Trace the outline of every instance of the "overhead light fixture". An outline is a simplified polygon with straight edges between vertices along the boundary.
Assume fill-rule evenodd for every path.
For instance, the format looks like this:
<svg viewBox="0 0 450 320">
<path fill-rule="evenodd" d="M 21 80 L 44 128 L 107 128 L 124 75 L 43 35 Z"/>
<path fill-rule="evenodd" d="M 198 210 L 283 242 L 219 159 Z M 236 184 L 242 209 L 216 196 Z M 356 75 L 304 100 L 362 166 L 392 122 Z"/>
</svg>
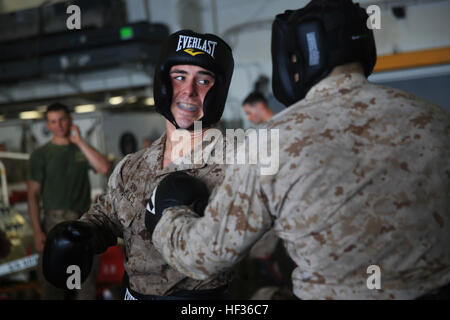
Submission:
<svg viewBox="0 0 450 320">
<path fill-rule="evenodd" d="M 134 103 L 136 103 L 138 99 L 136 96 L 131 96 L 127 98 L 127 102 L 131 104 Z"/>
<path fill-rule="evenodd" d="M 150 98 L 146 98 L 144 101 L 144 105 L 145 104 L 149 106 L 154 106 L 155 104 L 154 98 L 152 97 L 148 97 Z"/>
<path fill-rule="evenodd" d="M 87 104 L 83 105 L 79 105 L 75 107 L 75 112 L 78 113 L 83 113 L 92 112 L 96 110 L 96 106 L 93 104 Z"/>
<path fill-rule="evenodd" d="M 42 112 L 43 113 L 47 111 L 47 107 L 49 106 L 46 105 L 43 105 L 36 107 L 36 109 L 38 112 Z"/>
<path fill-rule="evenodd" d="M 116 97 L 112 97 L 109 99 L 109 103 L 112 105 L 117 105 L 123 103 L 124 99 L 122 96 L 114 96 Z"/>
<path fill-rule="evenodd" d="M 42 118 L 42 113 L 37 111 L 24 111 L 26 112 L 21 112 L 19 115 L 20 119 L 37 119 Z"/>
</svg>

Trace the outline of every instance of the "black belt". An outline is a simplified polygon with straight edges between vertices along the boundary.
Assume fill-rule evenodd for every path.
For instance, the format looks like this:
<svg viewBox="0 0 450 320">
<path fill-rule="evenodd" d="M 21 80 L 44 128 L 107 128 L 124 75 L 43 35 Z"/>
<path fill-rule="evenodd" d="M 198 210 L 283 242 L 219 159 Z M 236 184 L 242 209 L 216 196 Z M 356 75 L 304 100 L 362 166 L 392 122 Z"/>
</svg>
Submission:
<svg viewBox="0 0 450 320">
<path fill-rule="evenodd" d="M 128 287 L 125 289 L 124 300 L 221 300 L 226 299 L 227 285 L 222 287 L 205 290 L 181 290 L 167 296 L 151 295 L 147 295 L 139 293 L 133 290 Z"/>
<path fill-rule="evenodd" d="M 139 293 L 131 289 L 129 285 L 129 279 L 127 274 L 125 271 L 123 279 L 123 296 L 122 294 L 124 300 L 222 300 L 227 299 L 228 289 L 227 285 L 222 286 L 217 288 L 202 290 L 180 290 L 175 292 L 170 295 L 165 296 L 153 295 L 148 295 Z"/>
</svg>

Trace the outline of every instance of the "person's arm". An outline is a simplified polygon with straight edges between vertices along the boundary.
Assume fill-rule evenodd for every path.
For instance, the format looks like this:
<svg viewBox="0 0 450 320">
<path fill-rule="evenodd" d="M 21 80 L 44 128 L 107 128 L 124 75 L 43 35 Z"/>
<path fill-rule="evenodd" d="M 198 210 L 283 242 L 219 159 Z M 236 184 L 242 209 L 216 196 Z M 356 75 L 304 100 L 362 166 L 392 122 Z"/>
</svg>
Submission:
<svg viewBox="0 0 450 320">
<path fill-rule="evenodd" d="M 215 192 L 204 212 L 204 217 L 199 217 L 189 206 L 178 206 L 170 207 L 164 210 L 161 219 L 154 230 L 152 240 L 155 246 L 170 265 L 191 278 L 203 280 L 230 268 L 244 257 L 252 246 L 272 225 L 272 218 L 268 211 L 267 200 L 261 189 L 259 178 L 253 166 L 232 166 L 227 169 L 225 180 Z"/>
<path fill-rule="evenodd" d="M 107 158 L 92 147 L 82 138 L 78 126 L 72 124 L 71 131 L 73 133 L 70 137 L 71 142 L 77 145 L 86 157 L 93 168 L 99 173 L 105 175 L 109 172 L 111 165 Z"/>
<path fill-rule="evenodd" d="M 42 230 L 40 222 L 40 210 L 39 205 L 41 193 L 41 184 L 33 180 L 27 180 L 27 198 L 28 210 L 33 231 L 34 235 L 34 241 L 37 252 L 42 252 L 44 247 L 44 243 L 46 238 L 44 233 Z"/>
<path fill-rule="evenodd" d="M 93 233 L 93 240 L 95 252 L 101 252 L 107 249 L 108 246 L 115 245 L 117 237 L 123 237 L 123 225 L 121 221 L 120 215 L 124 216 L 128 212 L 133 213 L 134 209 L 130 206 L 125 194 L 125 187 L 126 181 L 124 181 L 123 171 L 129 164 L 130 154 L 121 160 L 115 167 L 109 178 L 108 185 L 106 193 L 100 195 L 95 203 L 90 208 L 79 220 L 88 223 L 98 231 Z"/>
<path fill-rule="evenodd" d="M 79 221 L 87 223 L 93 231 L 91 238 L 91 242 L 95 253 L 103 253 L 109 247 L 117 244 L 117 238 L 123 236 L 123 230 L 115 211 L 114 198 L 109 191 L 107 193 L 99 196 L 97 202 L 91 206 L 91 208 L 87 212 L 83 214 Z"/>
<path fill-rule="evenodd" d="M 127 162 L 125 157 L 116 167 L 109 180 L 107 192 L 99 197 L 95 204 L 78 220 L 66 221 L 57 224 L 53 229 L 49 231 L 46 241 L 43 254 L 43 273 L 46 279 L 55 286 L 59 288 L 66 288 L 67 274 L 66 270 L 68 265 L 74 264 L 80 267 L 82 277 L 81 282 L 85 280 L 91 269 L 94 254 L 100 254 L 106 251 L 110 246 L 117 244 L 117 237 L 123 236 L 123 227 L 119 220 L 117 215 L 123 195 L 123 181 L 121 172 L 123 164 Z"/>
<path fill-rule="evenodd" d="M 108 193 L 104 196 L 99 197 L 99 199 L 109 199 L 105 201 L 100 200 L 86 213 L 78 220 L 64 221 L 58 224 L 49 231 L 45 243 L 42 262 L 44 278 L 55 286 L 62 289 L 67 288 L 67 267 L 71 265 L 79 266 L 81 275 L 81 284 L 85 281 L 92 267 L 92 263 L 95 254 L 100 254 L 104 252 L 111 246 L 116 245 L 118 236 L 120 236 L 122 232 L 120 224 L 116 219 L 112 218 L 115 214 L 112 203 L 115 199 L 108 197 Z"/>
</svg>

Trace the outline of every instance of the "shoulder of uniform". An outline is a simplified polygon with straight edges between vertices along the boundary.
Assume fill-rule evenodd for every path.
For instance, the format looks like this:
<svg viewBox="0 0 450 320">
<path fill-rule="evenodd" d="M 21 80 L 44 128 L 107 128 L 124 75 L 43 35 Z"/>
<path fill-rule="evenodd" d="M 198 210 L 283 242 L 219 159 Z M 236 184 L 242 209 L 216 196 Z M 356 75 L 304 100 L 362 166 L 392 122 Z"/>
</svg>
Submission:
<svg viewBox="0 0 450 320">
<path fill-rule="evenodd" d="M 133 172 L 134 172 L 137 167 L 141 168 L 146 168 L 147 164 L 146 165 L 144 154 L 145 154 L 147 150 L 143 149 L 145 150 L 140 150 L 134 153 L 129 154 L 124 157 L 116 166 L 114 170 L 113 174 L 117 174 L 120 172 L 123 178 L 127 177 L 128 176 Z"/>
</svg>

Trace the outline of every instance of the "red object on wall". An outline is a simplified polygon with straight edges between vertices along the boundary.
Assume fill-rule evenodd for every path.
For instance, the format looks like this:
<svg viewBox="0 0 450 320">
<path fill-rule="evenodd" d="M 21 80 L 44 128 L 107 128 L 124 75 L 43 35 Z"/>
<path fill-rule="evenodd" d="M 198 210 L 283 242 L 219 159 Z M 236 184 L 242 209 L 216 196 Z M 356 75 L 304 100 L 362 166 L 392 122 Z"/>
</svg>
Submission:
<svg viewBox="0 0 450 320">
<path fill-rule="evenodd" d="M 9 201 L 11 205 L 16 203 L 27 202 L 27 190 L 13 190 L 11 193 L 10 197 L 9 195 Z"/>
<path fill-rule="evenodd" d="M 97 284 L 121 284 L 124 272 L 124 268 L 123 264 L 124 258 L 123 246 L 119 245 L 108 247 L 107 251 L 102 254 L 100 258 L 100 269 L 97 278 Z"/>
</svg>

